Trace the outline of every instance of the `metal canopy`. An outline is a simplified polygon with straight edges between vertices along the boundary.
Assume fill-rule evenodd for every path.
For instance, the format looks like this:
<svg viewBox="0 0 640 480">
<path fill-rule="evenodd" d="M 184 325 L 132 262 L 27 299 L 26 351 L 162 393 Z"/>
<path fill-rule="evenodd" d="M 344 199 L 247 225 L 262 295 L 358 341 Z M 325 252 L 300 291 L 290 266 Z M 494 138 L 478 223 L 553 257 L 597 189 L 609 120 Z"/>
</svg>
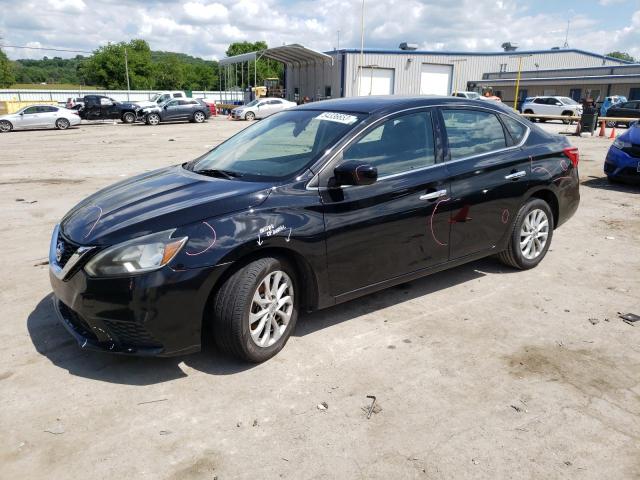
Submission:
<svg viewBox="0 0 640 480">
<path fill-rule="evenodd" d="M 333 63 L 333 58 L 329 55 L 307 48 L 299 44 L 286 45 L 229 57 L 220 60 L 219 65 L 223 66 L 252 61 L 255 61 L 261 58 L 267 58 L 281 62 L 287 65 L 301 65 L 310 63 L 323 62 Z"/>
</svg>

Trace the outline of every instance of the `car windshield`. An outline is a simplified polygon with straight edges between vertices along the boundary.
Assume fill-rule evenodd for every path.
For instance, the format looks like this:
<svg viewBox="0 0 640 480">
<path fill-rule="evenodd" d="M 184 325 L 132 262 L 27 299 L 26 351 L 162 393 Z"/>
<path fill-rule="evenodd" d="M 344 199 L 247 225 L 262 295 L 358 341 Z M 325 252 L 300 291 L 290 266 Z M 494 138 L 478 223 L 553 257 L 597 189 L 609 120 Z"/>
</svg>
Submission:
<svg viewBox="0 0 640 480">
<path fill-rule="evenodd" d="M 250 107 L 254 106 L 258 104 L 260 100 L 256 99 L 257 100 L 254 100 L 245 105 L 246 107 Z"/>
<path fill-rule="evenodd" d="M 185 168 L 198 172 L 224 171 L 244 180 L 267 181 L 287 178 L 305 169 L 332 144 L 361 121 L 366 115 L 360 114 L 316 111 L 318 110 L 289 110 L 273 115 L 242 131 L 197 160 L 188 164 Z"/>
<path fill-rule="evenodd" d="M 577 105 L 578 103 L 578 102 L 568 97 L 560 97 L 560 101 L 561 100 L 563 104 L 568 105 Z"/>
</svg>

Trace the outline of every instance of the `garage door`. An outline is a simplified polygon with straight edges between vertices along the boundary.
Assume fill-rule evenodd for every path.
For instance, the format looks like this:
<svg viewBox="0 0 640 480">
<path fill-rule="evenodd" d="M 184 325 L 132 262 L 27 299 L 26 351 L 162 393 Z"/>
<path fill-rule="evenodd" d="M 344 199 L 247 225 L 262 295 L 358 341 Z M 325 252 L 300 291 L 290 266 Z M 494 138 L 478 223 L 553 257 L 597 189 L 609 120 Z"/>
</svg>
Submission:
<svg viewBox="0 0 640 480">
<path fill-rule="evenodd" d="M 394 69 L 370 68 L 365 67 L 362 71 L 362 76 L 360 86 L 360 96 L 375 95 L 391 95 L 394 91 Z"/>
<path fill-rule="evenodd" d="M 428 64 L 422 64 L 421 71 L 420 94 L 427 95 L 427 94 L 438 95 L 449 95 L 451 86 L 452 66 L 450 65 Z"/>
</svg>

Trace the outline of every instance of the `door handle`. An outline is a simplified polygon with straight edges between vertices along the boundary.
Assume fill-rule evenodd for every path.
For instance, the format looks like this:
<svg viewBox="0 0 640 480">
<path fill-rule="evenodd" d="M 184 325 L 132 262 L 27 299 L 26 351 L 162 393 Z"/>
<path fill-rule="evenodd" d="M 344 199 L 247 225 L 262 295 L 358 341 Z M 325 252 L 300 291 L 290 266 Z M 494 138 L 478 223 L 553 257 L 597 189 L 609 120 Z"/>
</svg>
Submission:
<svg viewBox="0 0 640 480">
<path fill-rule="evenodd" d="M 519 171 L 515 172 L 505 176 L 504 178 L 507 180 L 514 180 L 526 176 L 526 171 Z"/>
<path fill-rule="evenodd" d="M 434 200 L 438 198 L 446 196 L 447 192 L 447 190 L 440 190 L 422 195 L 418 198 L 421 200 Z"/>
</svg>

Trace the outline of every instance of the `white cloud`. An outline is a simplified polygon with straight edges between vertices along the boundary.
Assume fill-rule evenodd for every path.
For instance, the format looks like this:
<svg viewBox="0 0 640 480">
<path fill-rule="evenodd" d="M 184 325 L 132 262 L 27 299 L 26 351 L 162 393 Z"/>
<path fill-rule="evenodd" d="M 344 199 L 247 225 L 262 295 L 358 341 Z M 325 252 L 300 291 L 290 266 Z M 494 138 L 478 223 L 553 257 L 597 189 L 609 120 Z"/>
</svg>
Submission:
<svg viewBox="0 0 640 480">
<path fill-rule="evenodd" d="M 78 13 L 84 11 L 86 8 L 86 3 L 82 0 L 48 0 L 48 3 L 51 8 L 57 11 L 73 13 Z"/>
<path fill-rule="evenodd" d="M 212 23 L 226 21 L 228 17 L 228 11 L 227 7 L 219 3 L 204 3 L 191 1 L 183 4 L 183 9 L 187 18 L 196 23 Z"/>
</svg>

